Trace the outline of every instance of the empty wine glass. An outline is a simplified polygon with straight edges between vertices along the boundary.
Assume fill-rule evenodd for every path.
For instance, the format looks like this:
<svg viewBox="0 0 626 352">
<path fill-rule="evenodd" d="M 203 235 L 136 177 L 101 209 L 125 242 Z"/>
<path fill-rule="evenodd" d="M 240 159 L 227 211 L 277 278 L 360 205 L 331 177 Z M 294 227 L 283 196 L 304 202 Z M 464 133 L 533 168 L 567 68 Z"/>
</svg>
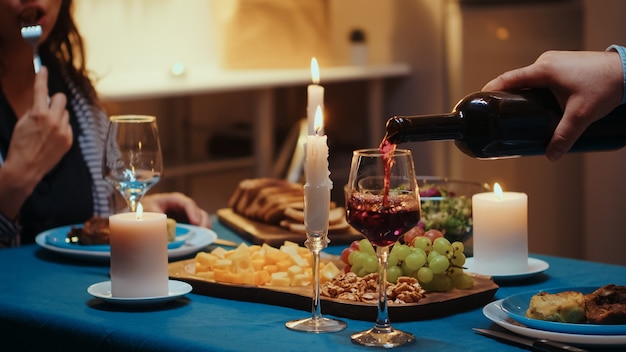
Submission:
<svg viewBox="0 0 626 352">
<path fill-rule="evenodd" d="M 418 223 L 420 216 L 420 202 L 418 186 L 416 180 L 412 156 L 409 150 L 393 150 L 388 153 L 382 153 L 377 149 L 362 149 L 353 152 L 349 181 L 345 188 L 346 200 L 346 217 L 349 224 L 362 233 L 376 249 L 379 269 L 378 274 L 378 312 L 374 328 L 351 335 L 352 341 L 361 345 L 390 348 L 414 342 L 413 334 L 394 329 L 389 320 L 386 289 L 389 248 L 409 230 Z"/>
<path fill-rule="evenodd" d="M 149 189 L 159 181 L 163 170 L 162 156 L 156 120 L 155 116 L 139 115 L 110 116 L 108 132 L 105 144 L 103 162 L 103 175 L 106 180 L 113 184 L 123 197 L 131 211 L 135 212 L 142 197 Z"/>
</svg>

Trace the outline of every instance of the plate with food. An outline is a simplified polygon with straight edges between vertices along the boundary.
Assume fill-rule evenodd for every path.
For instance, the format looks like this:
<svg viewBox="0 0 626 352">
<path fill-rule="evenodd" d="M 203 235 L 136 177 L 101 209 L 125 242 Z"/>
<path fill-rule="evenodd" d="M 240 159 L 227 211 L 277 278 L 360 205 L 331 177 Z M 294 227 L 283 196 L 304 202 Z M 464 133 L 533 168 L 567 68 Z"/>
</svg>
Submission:
<svg viewBox="0 0 626 352">
<path fill-rule="evenodd" d="M 626 345 L 626 335 L 601 335 L 579 334 L 566 333 L 542 330 L 528 327 L 511 318 L 501 307 L 502 299 L 487 304 L 483 309 L 484 316 L 501 327 L 515 333 L 525 336 L 537 339 L 544 339 L 577 345 L 592 346 L 608 346 L 613 347 Z"/>
<path fill-rule="evenodd" d="M 612 284 L 599 287 L 575 287 L 555 288 L 538 291 L 528 291 L 505 298 L 502 302 L 501 307 L 512 319 L 531 328 L 549 331 L 575 334 L 598 335 L 626 335 L 626 286 L 619 286 Z"/>
<path fill-rule="evenodd" d="M 108 243 L 108 218 L 93 218 L 82 224 L 68 225 L 47 230 L 37 235 L 34 241 L 40 246 L 54 252 L 82 259 L 93 259 L 108 260 L 110 256 L 110 247 Z M 184 224 L 177 223 L 168 220 L 168 234 L 169 238 L 168 249 L 168 258 L 177 259 L 195 253 L 214 242 L 217 238 L 216 233 L 210 229 Z"/>
<path fill-rule="evenodd" d="M 309 249 L 287 240 L 281 247 L 273 247 L 267 244 L 259 245 L 241 245 L 235 249 L 226 250 L 220 247 L 210 252 L 199 252 L 195 258 L 169 263 L 169 278 L 191 283 L 194 293 L 222 298 L 283 306 L 307 311 L 311 309 L 312 283 Z M 481 307 L 491 301 L 498 287 L 490 277 L 472 274 L 473 284 L 466 289 L 450 289 L 444 292 L 425 291 L 413 277 L 400 277 L 388 287 L 389 313 L 393 321 L 414 321 L 449 315 Z M 377 313 L 377 274 L 373 273 L 358 278 L 354 272 L 346 273 L 345 266 L 340 256 L 324 254 L 321 260 L 321 309 L 327 314 L 353 319 L 369 321 L 375 320 Z"/>
</svg>

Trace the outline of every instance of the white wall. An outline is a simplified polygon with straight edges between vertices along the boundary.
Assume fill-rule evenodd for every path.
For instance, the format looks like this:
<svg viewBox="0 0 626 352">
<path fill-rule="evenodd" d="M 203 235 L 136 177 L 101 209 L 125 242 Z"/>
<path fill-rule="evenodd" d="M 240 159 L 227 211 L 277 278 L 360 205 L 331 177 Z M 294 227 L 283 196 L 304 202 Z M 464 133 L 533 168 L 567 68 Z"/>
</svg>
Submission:
<svg viewBox="0 0 626 352">
<path fill-rule="evenodd" d="M 172 0 L 78 0 L 74 2 L 76 20 L 86 43 L 89 67 L 101 77 L 112 74 L 120 75 L 128 71 L 140 70 L 168 75 L 174 63 L 184 63 L 188 68 L 209 66 L 217 67 L 219 58 L 215 49 L 216 43 L 210 11 L 211 1 L 203 0 L 187 0 L 183 2 Z"/>
</svg>

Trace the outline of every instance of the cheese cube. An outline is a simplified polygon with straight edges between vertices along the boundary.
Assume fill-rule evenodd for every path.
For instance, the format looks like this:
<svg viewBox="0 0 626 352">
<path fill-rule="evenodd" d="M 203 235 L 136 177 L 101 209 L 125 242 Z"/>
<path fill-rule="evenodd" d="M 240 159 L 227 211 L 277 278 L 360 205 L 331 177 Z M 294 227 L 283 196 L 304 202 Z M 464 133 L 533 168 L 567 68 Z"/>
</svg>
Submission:
<svg viewBox="0 0 626 352">
<path fill-rule="evenodd" d="M 254 258 L 256 259 L 251 259 L 250 262 L 254 271 L 259 271 L 263 269 L 263 268 L 266 264 L 266 262 L 264 258 Z"/>
<path fill-rule="evenodd" d="M 241 284 L 243 283 L 243 279 L 242 274 L 239 273 L 229 272 L 227 276 L 227 282 L 234 284 Z"/>
<path fill-rule="evenodd" d="M 276 264 L 278 261 L 288 259 L 289 255 L 288 254 L 281 251 L 279 249 L 267 246 L 265 249 L 265 258 L 267 263 L 272 264 Z"/>
<path fill-rule="evenodd" d="M 331 280 L 336 276 L 340 274 L 340 270 L 337 267 L 333 262 L 329 262 L 321 269 L 320 270 L 320 282 L 323 283 Z"/>
<path fill-rule="evenodd" d="M 232 260 L 228 259 L 219 259 L 213 264 L 214 269 L 218 269 L 229 270 L 232 266 Z"/>
<path fill-rule="evenodd" d="M 253 286 L 257 285 L 257 273 L 255 272 L 244 272 L 246 273 L 242 273 L 242 283 L 247 285 L 251 285 Z"/>
<path fill-rule="evenodd" d="M 256 277 L 256 285 L 261 286 L 265 285 L 269 283 L 271 279 L 271 276 L 269 272 L 265 270 L 261 270 L 256 272 L 255 271 Z"/>
<path fill-rule="evenodd" d="M 213 270 L 214 276 L 214 280 L 218 282 L 227 282 L 228 278 L 228 275 L 229 271 L 227 270 L 222 269 L 218 268 L 216 268 Z"/>
<path fill-rule="evenodd" d="M 265 265 L 263 268 L 263 270 L 267 271 L 270 275 L 271 274 L 278 272 L 278 268 L 277 267 L 275 264 L 271 264 L 269 265 Z"/>
<path fill-rule="evenodd" d="M 294 246 L 281 246 L 281 251 L 287 254 L 296 265 L 303 266 L 307 266 L 307 261 L 301 257 L 298 253 L 298 247 Z"/>
<path fill-rule="evenodd" d="M 227 250 L 221 247 L 216 247 L 215 249 L 211 251 L 211 255 L 212 254 L 216 256 L 221 259 L 224 259 L 226 254 Z"/>
<path fill-rule="evenodd" d="M 199 263 L 195 263 L 195 273 L 198 273 L 211 271 L 212 267 L 203 265 Z"/>
<path fill-rule="evenodd" d="M 291 283 L 291 286 L 307 286 L 311 284 L 311 276 L 305 273 L 301 273 L 294 276 Z"/>
<path fill-rule="evenodd" d="M 272 274 L 271 273 L 271 277 L 269 285 L 272 286 L 276 286 L 285 287 L 290 285 L 291 280 L 288 276 L 286 272 L 277 272 Z"/>
<path fill-rule="evenodd" d="M 204 266 L 208 267 L 212 266 L 219 257 L 213 254 L 204 252 L 200 252 L 196 254 L 195 261 L 200 264 Z"/>
<path fill-rule="evenodd" d="M 291 265 L 287 270 L 287 272 L 290 277 L 294 277 L 296 275 L 300 274 L 304 272 L 303 268 L 297 265 Z"/>
<path fill-rule="evenodd" d="M 280 272 L 286 272 L 289 267 L 293 265 L 293 261 L 289 259 L 284 259 L 277 262 L 276 263 L 277 271 Z"/>
</svg>

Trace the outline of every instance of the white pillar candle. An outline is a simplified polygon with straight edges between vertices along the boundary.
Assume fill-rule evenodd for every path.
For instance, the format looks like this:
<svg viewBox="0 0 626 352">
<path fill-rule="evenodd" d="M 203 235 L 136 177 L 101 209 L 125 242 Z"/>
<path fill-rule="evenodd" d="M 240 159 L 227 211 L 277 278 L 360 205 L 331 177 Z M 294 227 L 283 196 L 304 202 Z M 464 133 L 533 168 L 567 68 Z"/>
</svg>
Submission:
<svg viewBox="0 0 626 352">
<path fill-rule="evenodd" d="M 510 275 L 526 273 L 528 269 L 527 222 L 527 194 L 517 192 L 503 192 L 497 182 L 494 186 L 494 192 L 479 193 L 472 197 L 474 271 L 481 274 L 498 275 Z"/>
<path fill-rule="evenodd" d="M 320 76 L 319 67 L 316 58 L 312 58 L 311 63 L 311 68 L 312 84 L 308 85 L 307 90 L 307 113 L 308 131 L 308 135 L 315 135 L 315 115 L 319 106 L 323 112 L 324 104 L 324 87 L 319 84 L 320 80 Z"/>
<path fill-rule="evenodd" d="M 109 216 L 110 242 L 111 251 L 110 264 L 111 288 L 113 297 L 133 298 L 144 297 L 159 297 L 168 295 L 168 241 L 166 219 L 166 215 L 160 213 L 142 212 L 138 209 L 138 213 L 123 213 Z"/>
<path fill-rule="evenodd" d="M 321 109 L 319 106 L 316 111 L 315 126 L 316 134 L 307 136 L 307 141 L 305 147 L 306 152 L 305 163 L 305 176 L 306 180 L 305 189 L 305 205 L 304 217 L 305 227 L 308 233 L 322 234 L 327 233 L 330 203 L 330 191 L 332 187 L 332 182 L 329 176 L 330 174 L 328 160 L 329 152 L 327 144 L 327 136 L 321 135 L 323 126 L 323 118 Z"/>
</svg>

